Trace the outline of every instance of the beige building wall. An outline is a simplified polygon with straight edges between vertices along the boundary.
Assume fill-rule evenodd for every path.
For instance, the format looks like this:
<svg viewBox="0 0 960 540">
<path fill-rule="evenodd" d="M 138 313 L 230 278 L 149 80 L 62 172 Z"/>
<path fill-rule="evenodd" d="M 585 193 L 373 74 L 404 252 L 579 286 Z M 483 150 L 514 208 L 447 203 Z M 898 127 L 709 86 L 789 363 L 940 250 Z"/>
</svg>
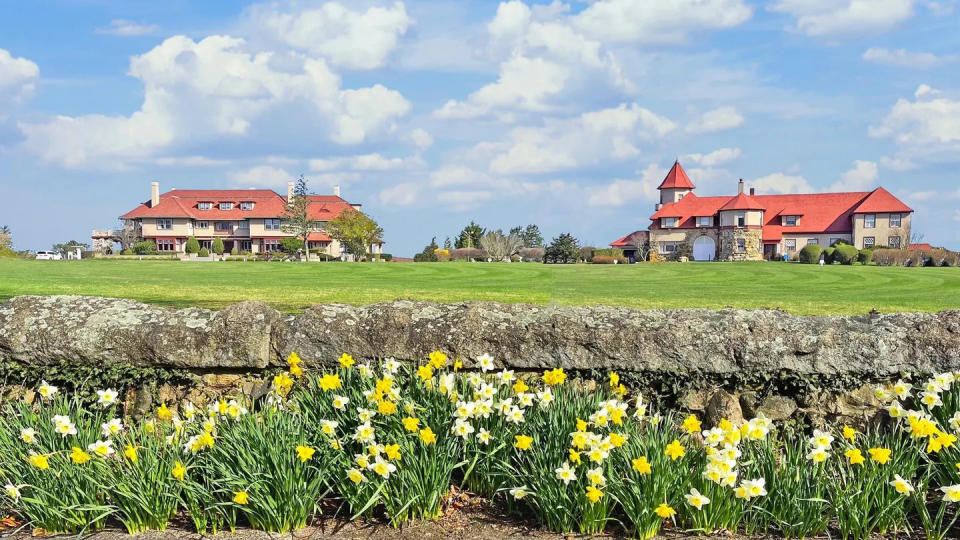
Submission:
<svg viewBox="0 0 960 540">
<path fill-rule="evenodd" d="M 731 227 L 735 226 L 736 222 L 736 216 L 742 213 L 745 217 L 745 226 L 762 226 L 763 222 L 763 211 L 748 210 L 746 211 L 724 211 L 720 212 L 720 226 Z"/>
<path fill-rule="evenodd" d="M 824 248 L 829 246 L 838 239 L 853 243 L 852 242 L 851 234 L 843 233 L 819 234 L 789 233 L 784 233 L 779 245 L 779 251 L 781 254 L 785 253 L 790 255 L 794 255 L 804 248 L 812 239 L 816 239 L 818 244 Z M 795 250 L 787 250 L 787 239 L 792 239 L 796 240 L 796 246 Z"/>
<path fill-rule="evenodd" d="M 192 227 L 191 220 L 187 218 L 170 218 L 172 222 L 172 228 L 160 230 L 156 227 L 157 218 L 142 218 L 141 222 L 142 226 L 141 233 L 143 237 L 155 237 L 160 236 L 164 237 L 181 236 L 189 236 L 192 232 Z"/>
<path fill-rule="evenodd" d="M 853 218 L 853 245 L 859 249 L 864 248 L 864 238 L 873 237 L 875 246 L 889 246 L 889 238 L 893 236 L 900 236 L 900 248 L 906 248 L 909 243 L 912 214 L 907 213 L 901 214 L 901 227 L 890 227 L 890 213 L 876 213 L 875 218 L 875 225 L 872 229 L 865 226 L 865 214 L 855 214 Z"/>
</svg>

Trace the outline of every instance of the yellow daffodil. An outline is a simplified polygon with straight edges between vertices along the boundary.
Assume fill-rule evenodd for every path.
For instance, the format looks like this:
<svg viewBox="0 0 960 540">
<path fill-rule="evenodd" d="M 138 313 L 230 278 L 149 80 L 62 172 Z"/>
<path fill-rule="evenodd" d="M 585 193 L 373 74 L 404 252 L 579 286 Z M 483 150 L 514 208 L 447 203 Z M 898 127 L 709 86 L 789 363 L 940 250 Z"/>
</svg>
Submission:
<svg viewBox="0 0 960 540">
<path fill-rule="evenodd" d="M 412 417 L 406 417 L 402 419 L 402 423 L 405 429 L 410 432 L 417 432 L 419 428 L 419 424 L 420 422 L 418 418 Z"/>
<path fill-rule="evenodd" d="M 641 456 L 632 460 L 632 469 L 637 472 L 641 475 L 646 475 L 651 473 L 651 465 L 645 456 Z"/>
<path fill-rule="evenodd" d="M 316 450 L 314 448 L 307 446 L 297 446 L 296 451 L 297 457 L 303 462 L 310 460 L 314 455 Z"/>
<path fill-rule="evenodd" d="M 609 375 L 609 386 L 612 388 L 617 388 L 619 384 L 620 378 L 618 374 L 614 372 L 610 372 Z"/>
<path fill-rule="evenodd" d="M 676 514 L 675 509 L 665 503 L 661 503 L 654 511 L 657 515 L 663 519 L 667 519 L 670 518 Z"/>
<path fill-rule="evenodd" d="M 46 455 L 38 454 L 31 453 L 28 458 L 28 462 L 34 467 L 40 470 L 46 470 L 50 468 L 48 458 Z"/>
<path fill-rule="evenodd" d="M 233 502 L 240 505 L 247 505 L 249 502 L 249 494 L 245 491 L 234 492 Z"/>
<path fill-rule="evenodd" d="M 872 448 L 867 450 L 871 457 L 871 461 L 881 464 L 886 464 L 890 459 L 891 450 L 884 448 Z"/>
<path fill-rule="evenodd" d="M 843 437 L 851 442 L 853 442 L 857 433 L 855 429 L 847 425 L 844 425 L 842 433 Z"/>
<path fill-rule="evenodd" d="M 276 394 L 280 396 L 287 396 L 292 389 L 293 385 L 293 380 L 285 373 L 280 373 L 273 378 L 273 389 Z"/>
<path fill-rule="evenodd" d="M 462 360 L 458 359 L 454 361 L 453 366 L 453 370 L 455 371 L 459 371 L 463 366 Z"/>
<path fill-rule="evenodd" d="M 520 450 L 525 451 L 529 450 L 533 439 L 532 437 L 524 435 L 516 435 L 515 440 L 514 447 Z"/>
<path fill-rule="evenodd" d="M 379 401 L 377 408 L 379 413 L 385 415 L 394 415 L 397 411 L 397 404 L 391 401 L 385 400 L 380 402 Z"/>
<path fill-rule="evenodd" d="M 565 381 L 567 376 L 564 372 L 562 368 L 554 368 L 556 369 L 545 371 L 542 378 L 545 385 L 551 386 L 562 385 Z"/>
<path fill-rule="evenodd" d="M 865 459 L 862 453 L 859 449 L 850 449 L 843 454 L 849 459 L 849 464 L 854 465 L 859 465 L 864 463 Z"/>
<path fill-rule="evenodd" d="M 574 448 L 569 449 L 569 454 L 568 458 L 570 462 L 577 464 L 581 464 L 581 458 L 580 453 L 575 450 Z"/>
<path fill-rule="evenodd" d="M 593 503 L 597 503 L 604 495 L 603 491 L 593 486 L 588 486 L 586 489 L 586 497 Z"/>
<path fill-rule="evenodd" d="M 525 381 L 518 379 L 514 384 L 512 388 L 514 393 L 519 394 L 525 392 L 529 389 L 528 385 L 523 382 Z"/>
<path fill-rule="evenodd" d="M 300 377 L 302 376 L 304 372 L 302 368 L 298 365 L 292 365 L 289 369 L 289 374 L 294 377 Z"/>
<path fill-rule="evenodd" d="M 417 375 L 422 381 L 426 381 L 430 380 L 433 376 L 433 368 L 429 365 L 418 366 Z"/>
<path fill-rule="evenodd" d="M 134 446 L 127 444 L 124 450 L 124 455 L 127 459 L 133 463 L 136 463 L 138 459 L 138 456 L 136 448 Z"/>
<path fill-rule="evenodd" d="M 624 445 L 627 441 L 627 436 L 613 431 L 610 435 L 610 442 L 613 447 L 618 448 Z"/>
<path fill-rule="evenodd" d="M 689 434 L 697 433 L 701 431 L 701 423 L 696 415 L 691 414 L 687 416 L 682 424 L 682 428 Z"/>
<path fill-rule="evenodd" d="M 185 477 L 187 470 L 180 461 L 176 461 L 171 472 L 172 475 L 176 480 L 183 481 Z"/>
<path fill-rule="evenodd" d="M 170 422 L 173 418 L 173 412 L 168 408 L 166 404 L 162 404 L 156 411 L 156 415 L 159 420 L 163 422 Z"/>
<path fill-rule="evenodd" d="M 430 427 L 426 427 L 419 431 L 419 437 L 422 442 L 427 445 L 436 443 L 437 439 L 436 436 Z"/>
<path fill-rule="evenodd" d="M 339 364 L 342 368 L 347 369 L 351 368 L 355 363 L 353 358 L 350 354 L 344 353 L 338 359 Z"/>
<path fill-rule="evenodd" d="M 446 354 L 440 351 L 435 351 L 429 354 L 429 364 L 435 369 L 442 369 L 446 365 L 448 358 Z"/>
<path fill-rule="evenodd" d="M 90 454 L 86 452 L 80 447 L 73 447 L 69 456 L 72 462 L 79 465 L 83 465 L 91 460 Z"/>
<path fill-rule="evenodd" d="M 319 383 L 322 390 L 327 391 L 342 388 L 342 383 L 339 376 L 335 374 L 324 374 L 320 379 Z"/>
<path fill-rule="evenodd" d="M 685 456 L 685 447 L 680 443 L 678 439 L 674 439 L 665 449 L 665 455 L 671 458 L 671 460 L 676 460 L 681 457 Z"/>
</svg>

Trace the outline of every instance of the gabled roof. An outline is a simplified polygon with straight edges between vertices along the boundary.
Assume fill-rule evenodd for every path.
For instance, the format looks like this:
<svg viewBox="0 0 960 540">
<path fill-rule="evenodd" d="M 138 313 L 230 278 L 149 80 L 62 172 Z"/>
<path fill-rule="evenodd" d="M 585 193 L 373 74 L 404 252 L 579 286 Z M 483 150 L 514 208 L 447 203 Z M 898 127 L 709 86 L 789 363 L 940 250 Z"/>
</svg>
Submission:
<svg viewBox="0 0 960 540">
<path fill-rule="evenodd" d="M 884 188 L 878 187 L 873 191 L 854 209 L 853 213 L 901 212 L 905 213 L 913 211 Z"/>
<path fill-rule="evenodd" d="M 649 231 L 644 230 L 640 230 L 629 234 L 609 244 L 612 247 L 631 247 L 636 246 L 640 242 L 646 242 L 649 238 Z"/>
<path fill-rule="evenodd" d="M 741 210 L 765 210 L 765 206 L 752 197 L 743 193 L 739 193 L 738 195 L 732 198 L 719 209 L 720 211 Z"/>
<path fill-rule="evenodd" d="M 658 188 L 659 189 L 668 189 L 672 188 L 689 189 L 694 189 L 695 187 L 683 168 L 679 163 L 679 161 L 676 161 Z"/>
<path fill-rule="evenodd" d="M 287 206 L 286 198 L 271 190 L 172 190 L 160 195 L 159 205 L 151 206 L 150 201 L 145 201 L 119 219 L 150 218 L 189 218 L 201 220 L 241 220 L 251 218 L 279 218 L 284 214 Z M 326 195 L 309 195 L 308 215 L 313 220 L 328 221 L 337 217 L 352 205 L 338 196 Z M 254 202 L 254 208 L 250 210 L 240 210 L 241 202 Z M 234 204 L 231 210 L 220 210 L 218 206 L 222 201 Z M 198 203 L 212 203 L 212 208 L 208 210 L 199 210 Z"/>
</svg>

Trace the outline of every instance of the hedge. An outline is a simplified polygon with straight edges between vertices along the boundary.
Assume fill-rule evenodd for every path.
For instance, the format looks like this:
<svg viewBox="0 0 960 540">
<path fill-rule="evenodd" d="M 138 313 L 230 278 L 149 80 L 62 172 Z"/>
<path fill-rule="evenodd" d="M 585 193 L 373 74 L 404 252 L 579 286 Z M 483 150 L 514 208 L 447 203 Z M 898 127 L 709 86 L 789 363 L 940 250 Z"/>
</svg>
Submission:
<svg viewBox="0 0 960 540">
<path fill-rule="evenodd" d="M 808 244 L 799 252 L 799 262 L 806 264 L 816 264 L 819 262 L 821 254 L 823 250 L 818 244 Z"/>
<path fill-rule="evenodd" d="M 859 250 L 853 246 L 846 244 L 838 244 L 834 253 L 834 259 L 835 261 L 845 265 L 852 265 L 857 259 L 859 255 Z"/>
</svg>

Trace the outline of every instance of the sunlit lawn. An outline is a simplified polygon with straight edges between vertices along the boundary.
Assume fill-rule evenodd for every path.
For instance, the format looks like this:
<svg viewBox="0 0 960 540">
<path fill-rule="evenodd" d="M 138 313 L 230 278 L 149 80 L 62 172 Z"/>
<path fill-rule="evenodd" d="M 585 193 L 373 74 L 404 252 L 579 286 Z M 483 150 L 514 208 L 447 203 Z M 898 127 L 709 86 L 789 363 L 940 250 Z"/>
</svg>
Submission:
<svg viewBox="0 0 960 540">
<path fill-rule="evenodd" d="M 779 308 L 798 314 L 861 314 L 875 308 L 881 311 L 933 311 L 960 307 L 960 268 L 921 268 L 801 265 L 784 263 L 711 263 L 615 265 L 568 265 L 460 263 L 299 263 L 231 262 L 209 263 L 166 261 L 98 260 L 84 261 L 31 261 L 0 259 L 0 299 L 27 294 L 75 294 L 130 298 L 169 306 L 196 306 L 216 308 L 242 300 L 261 300 L 285 311 L 298 311 L 316 303 L 362 304 L 401 299 L 453 302 L 471 300 L 576 305 L 604 304 L 640 308 L 722 308 L 728 306 L 748 308 Z"/>
</svg>

